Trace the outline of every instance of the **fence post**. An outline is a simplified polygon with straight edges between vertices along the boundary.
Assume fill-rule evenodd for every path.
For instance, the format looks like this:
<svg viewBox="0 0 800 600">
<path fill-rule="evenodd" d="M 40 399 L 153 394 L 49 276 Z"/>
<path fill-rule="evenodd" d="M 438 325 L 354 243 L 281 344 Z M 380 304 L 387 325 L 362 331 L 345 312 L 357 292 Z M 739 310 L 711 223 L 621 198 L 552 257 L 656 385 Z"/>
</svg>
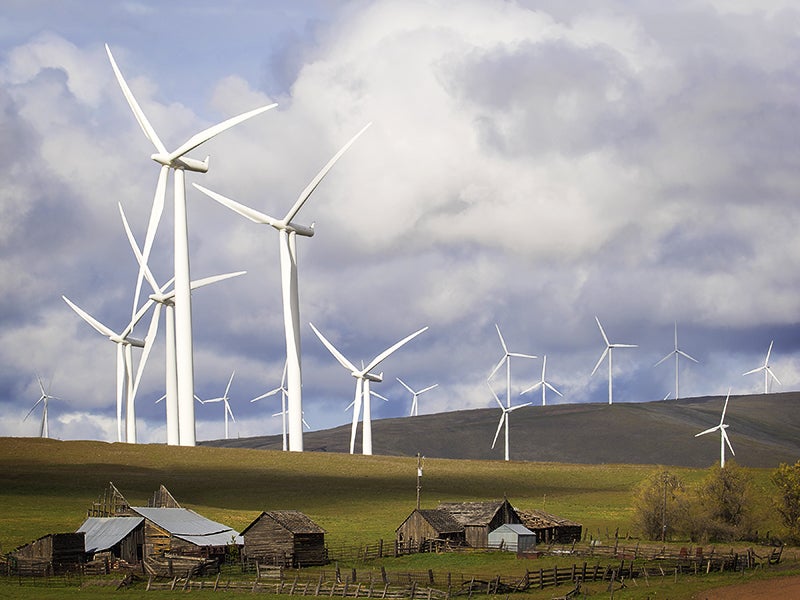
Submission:
<svg viewBox="0 0 800 600">
<path fill-rule="evenodd" d="M 383 558 L 383 546 L 384 542 L 383 539 L 380 539 L 379 543 L 378 558 Z"/>
</svg>

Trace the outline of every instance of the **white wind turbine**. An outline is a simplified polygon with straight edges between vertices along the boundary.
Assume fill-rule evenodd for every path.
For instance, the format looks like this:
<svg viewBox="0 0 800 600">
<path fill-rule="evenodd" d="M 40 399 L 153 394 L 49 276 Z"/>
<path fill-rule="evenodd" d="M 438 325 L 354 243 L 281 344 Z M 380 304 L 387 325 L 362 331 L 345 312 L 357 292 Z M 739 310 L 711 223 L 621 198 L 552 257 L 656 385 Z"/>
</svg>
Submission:
<svg viewBox="0 0 800 600">
<path fill-rule="evenodd" d="M 563 397 L 563 394 L 547 381 L 545 377 L 546 365 L 547 358 L 545 354 L 543 357 L 543 362 L 541 378 L 539 382 L 521 392 L 520 395 L 532 391 L 541 386 L 542 394 L 542 406 L 546 406 L 546 389 L 548 388 L 559 395 Z"/>
<path fill-rule="evenodd" d="M 164 205 L 168 173 L 172 169 L 174 178 L 174 228 L 175 328 L 177 376 L 177 393 L 180 417 L 180 444 L 193 447 L 196 442 L 194 411 L 194 386 L 190 276 L 185 181 L 185 170 L 202 173 L 208 171 L 208 156 L 203 162 L 184 155 L 223 131 L 276 106 L 272 104 L 236 116 L 204 130 L 193 136 L 174 151 L 169 152 L 146 117 L 132 93 L 115 61 L 107 44 L 106 51 L 117 80 L 128 103 L 147 139 L 154 145 L 156 152 L 151 156 L 161 167 L 143 249 L 144 265 L 147 262 Z M 144 271 L 140 268 L 133 305 L 135 311 Z"/>
<path fill-rule="evenodd" d="M 354 410 L 351 433 L 350 454 L 354 453 L 359 414 L 363 400 L 364 410 L 362 429 L 362 451 L 364 455 L 372 455 L 371 404 L 370 382 L 382 382 L 383 374 L 374 374 L 369 372 L 399 348 L 429 328 L 424 327 L 404 338 L 378 355 L 368 364 L 359 369 L 334 347 L 317 329 L 314 325 L 310 324 L 316 335 L 329 351 L 345 369 L 349 370 L 352 376 L 356 378 L 356 385 L 353 405 Z"/>
<path fill-rule="evenodd" d="M 285 362 L 280 386 L 250 400 L 251 403 L 261 400 L 281 392 L 281 412 L 272 415 L 275 416 L 281 415 L 282 419 L 282 447 L 283 451 L 288 451 L 287 434 L 287 408 L 286 404 L 288 391 L 286 387 L 287 363 Z"/>
<path fill-rule="evenodd" d="M 504 352 L 503 356 L 494 368 L 488 377 L 487 382 L 491 379 L 504 363 L 506 367 L 506 408 L 511 408 L 511 382 L 510 361 L 511 357 L 516 357 L 536 360 L 537 356 L 520 353 L 514 353 L 510 352 L 497 324 L 495 324 L 496 329 Z M 505 422 L 505 429 L 506 447 L 508 450 L 509 429 L 508 420 L 506 417 Z"/>
<path fill-rule="evenodd" d="M 725 444 L 727 444 L 732 454 L 736 456 L 726 432 L 729 425 L 724 423 L 726 411 L 730 395 L 731 389 L 729 388 L 725 401 L 720 421 L 716 426 L 703 431 L 695 435 L 696 437 L 719 430 L 720 432 L 720 443 L 721 447 L 720 462 L 721 469 L 725 467 Z"/>
<path fill-rule="evenodd" d="M 231 409 L 229 400 L 229 391 L 235 374 L 234 370 L 225 389 L 223 396 L 206 400 L 199 400 L 203 404 L 208 404 L 220 402 L 223 402 L 224 423 L 225 439 L 229 439 L 229 417 L 235 423 L 235 418 Z"/>
<path fill-rule="evenodd" d="M 397 381 L 404 387 L 412 394 L 412 403 L 410 412 L 409 416 L 418 416 L 418 396 L 424 393 L 437 387 L 438 383 L 424 388 L 418 391 L 416 391 L 413 389 L 398 377 L 396 377 Z"/>
<path fill-rule="evenodd" d="M 670 357 L 674 355 L 675 359 L 675 399 L 680 399 L 679 390 L 679 357 L 682 356 L 696 363 L 699 363 L 696 359 L 684 352 L 678 348 L 677 322 L 675 322 L 674 331 L 674 350 L 665 356 L 654 365 L 654 367 L 659 365 Z"/>
<path fill-rule="evenodd" d="M 177 363 L 176 354 L 174 305 L 175 290 L 167 291 L 173 282 L 174 278 L 162 286 L 158 285 L 152 273 L 147 265 L 130 228 L 123 209 L 120 202 L 119 210 L 129 242 L 140 267 L 153 292 L 148 298 L 156 304 L 146 339 L 148 343 L 144 348 L 139 368 L 133 389 L 134 397 L 138 387 L 143 369 L 153 345 L 158 328 L 161 308 L 164 307 L 165 319 L 165 368 L 167 445 L 180 445 L 180 418 L 177 393 Z M 203 278 L 190 282 L 191 290 L 245 274 L 246 270 Z"/>
<path fill-rule="evenodd" d="M 769 365 L 769 360 L 774 340 L 771 340 L 765 359 L 764 364 L 761 366 L 746 372 L 742 375 L 746 375 L 756 373 L 760 371 L 764 371 L 764 394 L 769 394 L 769 377 L 773 377 L 771 378 L 780 385 L 782 384 L 775 375 Z"/>
<path fill-rule="evenodd" d="M 116 353 L 117 393 L 116 398 L 118 442 L 136 443 L 135 393 L 132 363 L 132 346 L 144 348 L 151 342 L 147 339 L 143 340 L 131 337 L 132 330 L 153 303 L 150 299 L 144 304 L 134 316 L 129 324 L 121 332 L 116 332 L 93 317 L 62 295 L 65 302 L 82 318 L 97 331 L 116 344 Z M 125 438 L 123 441 L 123 404 L 125 408 Z M 140 359 L 138 369 L 139 373 L 143 369 L 145 361 Z"/>
<path fill-rule="evenodd" d="M 494 449 L 495 445 L 501 430 L 505 424 L 505 461 L 510 461 L 510 456 L 509 422 L 509 417 L 510 413 L 517 409 L 531 405 L 530 402 L 514 406 L 504 406 L 497 396 L 493 389 L 489 380 L 487 380 L 487 385 L 491 391 L 494 398 L 501 409 L 502 413 L 498 425 L 491 448 Z"/>
<path fill-rule="evenodd" d="M 612 353 L 614 348 L 633 348 L 638 347 L 637 345 L 627 344 L 611 344 L 600 322 L 598 317 L 595 317 L 606 346 L 591 374 L 592 376 L 596 372 L 606 355 L 608 355 L 608 390 L 609 404 L 613 404 L 613 396 Z"/>
<path fill-rule="evenodd" d="M 43 404 L 42 413 L 42 417 L 40 429 L 40 437 L 45 438 L 49 438 L 48 413 L 48 404 L 50 399 L 61 399 L 51 395 L 46 391 L 40 376 L 37 374 L 37 379 L 40 388 L 41 394 L 40 398 L 34 404 L 23 420 L 24 421 L 30 416 L 39 404 Z"/>
<path fill-rule="evenodd" d="M 297 265 L 296 236 L 312 237 L 314 233 L 314 226 L 299 225 L 291 222 L 316 188 L 338 160 L 372 123 L 369 123 L 335 154 L 302 192 L 291 208 L 282 219 L 276 219 L 264 213 L 255 210 L 201 186 L 195 183 L 194 187 L 233 211 L 258 224 L 270 225 L 279 232 L 279 243 L 287 368 L 289 427 L 289 450 L 294 451 L 303 451 L 302 430 L 302 387 L 298 282 Z"/>
</svg>

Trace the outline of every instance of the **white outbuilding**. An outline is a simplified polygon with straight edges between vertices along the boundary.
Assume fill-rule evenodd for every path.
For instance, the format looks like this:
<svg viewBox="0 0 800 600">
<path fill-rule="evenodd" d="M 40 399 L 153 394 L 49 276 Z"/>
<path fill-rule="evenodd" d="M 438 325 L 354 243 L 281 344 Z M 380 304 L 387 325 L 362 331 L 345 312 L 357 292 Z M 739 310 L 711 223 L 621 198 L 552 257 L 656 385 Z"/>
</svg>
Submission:
<svg viewBox="0 0 800 600">
<path fill-rule="evenodd" d="M 488 534 L 488 544 L 489 548 L 495 548 L 515 552 L 526 552 L 534 549 L 536 545 L 536 534 L 521 524 L 504 524 L 499 527 Z"/>
</svg>

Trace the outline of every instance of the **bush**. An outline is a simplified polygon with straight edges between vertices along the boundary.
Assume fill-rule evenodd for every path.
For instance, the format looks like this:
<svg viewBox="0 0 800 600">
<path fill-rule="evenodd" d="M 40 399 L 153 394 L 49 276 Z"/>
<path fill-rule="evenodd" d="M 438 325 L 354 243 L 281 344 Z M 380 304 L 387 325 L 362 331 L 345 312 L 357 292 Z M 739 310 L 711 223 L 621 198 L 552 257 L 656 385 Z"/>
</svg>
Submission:
<svg viewBox="0 0 800 600">
<path fill-rule="evenodd" d="M 789 539 L 794 542 L 800 541 L 800 460 L 793 465 L 781 464 L 771 477 L 773 484 L 778 488 L 779 496 L 772 501 L 781 517 L 782 524 L 786 527 Z"/>
<path fill-rule="evenodd" d="M 684 530 L 687 508 L 687 502 L 683 482 L 675 475 L 666 470 L 662 470 L 653 474 L 639 486 L 634 499 L 634 523 L 643 536 L 651 540 L 665 540 Z"/>
</svg>

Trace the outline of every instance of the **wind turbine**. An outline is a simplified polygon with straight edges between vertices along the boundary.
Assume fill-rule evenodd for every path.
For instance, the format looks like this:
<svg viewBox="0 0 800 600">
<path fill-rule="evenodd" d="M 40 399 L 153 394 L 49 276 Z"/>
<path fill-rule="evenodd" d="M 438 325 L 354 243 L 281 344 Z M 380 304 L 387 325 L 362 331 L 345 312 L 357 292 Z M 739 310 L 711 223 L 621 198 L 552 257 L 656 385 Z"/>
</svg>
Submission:
<svg viewBox="0 0 800 600">
<path fill-rule="evenodd" d="M 720 443 L 721 447 L 720 462 L 721 469 L 725 467 L 725 444 L 727 444 L 732 454 L 736 456 L 726 432 L 729 425 L 724 423 L 725 415 L 730 395 L 731 389 L 729 388 L 724 405 L 720 421 L 718 425 L 703 431 L 694 436 L 697 437 L 719 430 L 720 432 Z"/>
<path fill-rule="evenodd" d="M 272 415 L 273 416 L 282 416 L 282 447 L 283 451 L 288 451 L 287 434 L 287 415 L 288 413 L 286 404 L 288 391 L 286 387 L 287 364 L 285 362 L 280 386 L 269 391 L 249 401 L 252 403 L 271 396 L 281 392 L 281 411 Z"/>
<path fill-rule="evenodd" d="M 143 250 L 143 264 L 147 263 L 164 204 L 168 173 L 172 169 L 174 181 L 174 228 L 175 328 L 177 376 L 177 393 L 180 417 L 180 445 L 191 446 L 196 445 L 196 435 L 194 413 L 194 390 L 191 297 L 185 181 L 185 170 L 202 173 L 208 171 L 208 157 L 202 161 L 186 156 L 186 154 L 223 131 L 276 106 L 276 104 L 267 105 L 226 120 L 196 134 L 175 150 L 169 152 L 146 117 L 132 93 L 115 61 L 107 43 L 106 51 L 117 80 L 128 103 L 146 137 L 154 145 L 156 152 L 150 157 L 161 165 Z M 134 300 L 134 311 L 136 306 L 143 276 L 143 267 L 139 273 Z"/>
<path fill-rule="evenodd" d="M 225 440 L 229 439 L 229 421 L 228 417 L 235 422 L 235 418 L 231 409 L 228 396 L 235 373 L 234 370 L 225 389 L 223 396 L 206 400 L 199 400 L 203 404 L 207 404 L 219 402 L 223 402 Z"/>
<path fill-rule="evenodd" d="M 596 315 L 596 320 L 606 346 L 591 374 L 592 376 L 596 372 L 606 355 L 608 355 L 608 390 L 609 404 L 613 404 L 613 387 L 612 364 L 612 351 L 616 348 L 631 348 L 638 347 L 637 345 L 627 344 L 614 344 L 610 343 L 608 338 L 597 316 Z"/>
<path fill-rule="evenodd" d="M 769 393 L 769 377 L 772 377 L 780 386 L 781 383 L 772 371 L 769 365 L 769 360 L 774 340 L 771 340 L 766 357 L 763 365 L 759 367 L 746 372 L 742 375 L 746 375 L 756 373 L 760 371 L 764 371 L 764 394 Z"/>
<path fill-rule="evenodd" d="M 487 378 L 487 383 L 505 362 L 506 368 L 506 408 L 511 408 L 511 386 L 510 363 L 511 357 L 516 357 L 536 360 L 537 356 L 510 352 L 500 330 L 499 326 L 495 324 L 496 329 L 504 352 L 503 356 Z M 506 445 L 508 448 L 509 429 L 507 417 L 505 420 L 505 429 Z"/>
<path fill-rule="evenodd" d="M 437 387 L 438 383 L 424 388 L 418 391 L 414 390 L 398 377 L 396 377 L 397 381 L 411 393 L 413 397 L 412 402 L 411 410 L 409 416 L 418 416 L 418 396 L 425 392 L 426 392 Z"/>
<path fill-rule="evenodd" d="M 382 352 L 364 367 L 359 369 L 334 347 L 317 329 L 314 325 L 310 324 L 316 335 L 338 362 L 356 378 L 356 383 L 353 407 L 354 411 L 351 433 L 350 454 L 354 453 L 358 421 L 362 400 L 364 405 L 364 411 L 362 429 L 362 454 L 367 455 L 372 455 L 371 406 L 370 382 L 382 382 L 383 374 L 374 374 L 369 372 L 399 348 L 429 328 L 427 326 L 409 335 Z"/>
<path fill-rule="evenodd" d="M 129 443 L 136 443 L 135 396 L 132 368 L 132 346 L 144 348 L 147 342 L 130 336 L 134 327 L 153 303 L 150 299 L 144 304 L 134 316 L 129 324 L 121 332 L 116 332 L 93 317 L 62 295 L 65 302 L 82 318 L 97 331 L 116 344 L 117 397 L 116 398 L 118 441 L 123 442 L 122 412 L 124 403 L 126 414 L 125 420 L 126 426 L 125 440 Z M 143 360 L 139 361 L 139 372 L 143 367 Z"/>
<path fill-rule="evenodd" d="M 119 210 L 129 242 L 140 267 L 153 292 L 149 297 L 156 305 L 147 336 L 140 364 L 140 368 L 134 383 L 134 395 L 138 389 L 143 367 L 147 360 L 158 330 L 160 311 L 163 305 L 165 316 L 165 341 L 166 411 L 167 445 L 180 445 L 180 418 L 177 394 L 177 361 L 176 356 L 174 304 L 175 290 L 167 291 L 175 278 L 171 279 L 162 286 L 158 285 L 144 258 L 132 233 L 121 204 L 119 203 Z M 203 278 L 190 283 L 191 290 L 245 274 L 246 270 Z"/>
<path fill-rule="evenodd" d="M 677 322 L 675 322 L 674 333 L 674 350 L 665 356 L 654 365 L 654 367 L 659 365 L 670 357 L 674 355 L 675 359 L 675 399 L 680 399 L 679 390 L 679 357 L 682 356 L 696 363 L 699 363 L 696 359 L 684 352 L 678 348 Z"/>
<path fill-rule="evenodd" d="M 50 399 L 61 399 L 46 392 L 40 376 L 37 374 L 37 379 L 40 387 L 41 395 L 39 399 L 34 404 L 23 420 L 24 421 L 30 416 L 39 404 L 43 404 L 42 415 L 42 419 L 40 429 L 40 437 L 45 438 L 49 438 L 48 415 L 48 403 Z"/>
<path fill-rule="evenodd" d="M 520 395 L 532 391 L 541 386 L 542 392 L 542 406 L 546 406 L 546 389 L 548 388 L 559 395 L 563 397 L 563 394 L 552 385 L 545 380 L 546 362 L 547 357 L 544 354 L 543 359 L 542 374 L 539 382 L 521 392 Z"/>
<path fill-rule="evenodd" d="M 279 232 L 280 264 L 287 366 L 289 425 L 289 450 L 294 451 L 303 451 L 302 428 L 302 384 L 300 338 L 299 301 L 297 265 L 296 236 L 312 237 L 314 233 L 314 225 L 306 226 L 293 223 L 293 219 L 316 188 L 338 160 L 372 123 L 369 123 L 335 154 L 302 192 L 291 208 L 282 219 L 276 219 L 264 213 L 257 211 L 194 183 L 194 187 L 233 211 L 258 224 L 270 225 Z"/>
<path fill-rule="evenodd" d="M 531 405 L 530 402 L 514 406 L 504 406 L 497 396 L 492 387 L 490 382 L 487 378 L 487 385 L 491 391 L 494 398 L 501 409 L 502 413 L 491 447 L 494 449 L 498 437 L 502 428 L 505 424 L 505 461 L 510 461 L 510 456 L 509 422 L 509 417 L 510 413 L 517 409 Z"/>
</svg>

